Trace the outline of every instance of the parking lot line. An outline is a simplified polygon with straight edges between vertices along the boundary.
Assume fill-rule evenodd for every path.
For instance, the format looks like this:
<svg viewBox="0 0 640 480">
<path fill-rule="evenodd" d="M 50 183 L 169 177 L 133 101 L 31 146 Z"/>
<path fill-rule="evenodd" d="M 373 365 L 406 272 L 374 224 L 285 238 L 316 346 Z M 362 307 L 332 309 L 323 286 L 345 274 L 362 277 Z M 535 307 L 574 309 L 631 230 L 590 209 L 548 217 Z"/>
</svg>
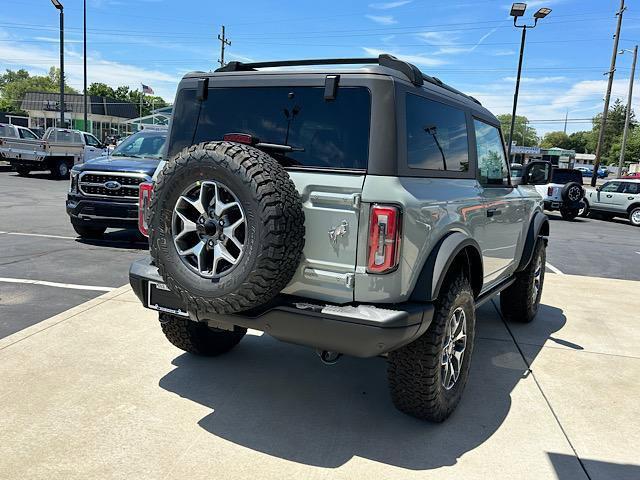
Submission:
<svg viewBox="0 0 640 480">
<path fill-rule="evenodd" d="M 548 268 L 555 273 L 560 275 L 564 275 L 564 273 L 557 268 L 550 264 L 551 263 L 546 262 L 546 267 Z"/>
<path fill-rule="evenodd" d="M 0 282 L 9 283 L 29 284 L 47 286 L 59 288 L 73 289 L 78 290 L 83 290 L 96 291 L 109 292 L 116 289 L 112 287 L 108 287 L 85 285 L 74 284 L 45 281 L 26 279 L 0 277 Z"/>
<path fill-rule="evenodd" d="M 28 233 L 14 232 L 10 232 L 0 231 L 0 234 L 14 235 L 23 236 L 42 237 L 47 238 L 66 239 L 71 240 L 75 240 L 78 238 L 76 237 L 66 236 L 52 235 L 46 234 Z"/>
</svg>

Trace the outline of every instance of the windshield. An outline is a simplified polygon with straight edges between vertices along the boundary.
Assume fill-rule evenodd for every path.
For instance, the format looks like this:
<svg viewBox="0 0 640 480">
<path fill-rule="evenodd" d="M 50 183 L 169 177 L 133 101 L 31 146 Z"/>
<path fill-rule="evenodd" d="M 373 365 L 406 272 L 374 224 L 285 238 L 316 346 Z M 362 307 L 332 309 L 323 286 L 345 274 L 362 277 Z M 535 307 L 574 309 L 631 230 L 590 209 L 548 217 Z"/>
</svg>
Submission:
<svg viewBox="0 0 640 480">
<path fill-rule="evenodd" d="M 523 170 L 523 166 L 521 165 L 517 165 L 513 164 L 510 166 L 511 174 L 511 178 L 517 178 L 522 177 Z"/>
<path fill-rule="evenodd" d="M 113 150 L 112 156 L 118 156 L 140 158 L 162 158 L 163 149 L 166 138 L 166 132 L 146 132 L 134 134 L 127 138 Z"/>
<path fill-rule="evenodd" d="M 257 142 L 276 145 L 262 147 L 287 167 L 301 167 L 343 169 L 366 169 L 368 158 L 371 97 L 368 89 L 363 87 L 339 87 L 334 100 L 326 100 L 324 87 L 239 87 L 233 88 L 211 88 L 200 109 L 193 90 L 183 91 L 176 102 L 169 151 L 169 155 L 173 156 L 186 146 L 205 141 L 222 140 L 226 134 L 237 133 L 251 135 Z M 196 131 L 193 135 L 194 120 L 199 117 Z"/>
</svg>

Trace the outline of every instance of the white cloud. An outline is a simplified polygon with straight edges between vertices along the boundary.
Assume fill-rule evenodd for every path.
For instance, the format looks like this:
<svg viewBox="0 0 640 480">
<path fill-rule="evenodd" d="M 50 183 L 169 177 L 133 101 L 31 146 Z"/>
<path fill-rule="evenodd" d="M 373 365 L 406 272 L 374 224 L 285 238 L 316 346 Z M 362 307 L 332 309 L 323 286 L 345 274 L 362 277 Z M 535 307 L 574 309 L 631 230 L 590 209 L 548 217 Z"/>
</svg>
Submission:
<svg viewBox="0 0 640 480">
<path fill-rule="evenodd" d="M 378 49 L 363 47 L 363 49 L 368 55 L 373 56 L 377 56 L 384 53 L 388 53 L 398 58 L 417 65 L 428 66 L 430 67 L 443 65 L 448 63 L 442 59 L 429 57 L 421 54 L 404 54 L 380 50 Z"/>
<path fill-rule="evenodd" d="M 454 45 L 457 38 L 452 32 L 442 31 L 437 31 L 433 32 L 425 32 L 419 33 L 415 36 L 429 44 L 444 45 Z"/>
<path fill-rule="evenodd" d="M 533 83 L 542 84 L 553 83 L 564 82 L 568 80 L 568 78 L 563 76 L 547 76 L 543 77 L 521 77 L 521 83 Z M 515 82 L 517 77 L 506 77 L 502 79 L 507 82 Z"/>
<path fill-rule="evenodd" d="M 102 82 L 114 87 L 126 85 L 133 89 L 140 89 L 140 84 L 144 83 L 153 87 L 156 93 L 171 102 L 175 94 L 177 84 L 180 79 L 178 75 L 173 75 L 164 71 L 149 69 L 119 62 L 102 59 L 94 54 L 88 56 L 88 83 L 97 82 Z M 8 64 L 12 69 L 25 68 L 37 74 L 46 73 L 50 67 L 59 65 L 59 53 L 57 48 L 26 47 L 12 42 L 3 42 L 0 46 L 0 62 Z M 65 53 L 65 74 L 68 84 L 77 89 L 82 89 L 83 76 L 82 54 L 66 48 Z"/>
<path fill-rule="evenodd" d="M 389 15 L 387 16 L 366 15 L 364 16 L 370 20 L 382 25 L 390 25 L 398 23 L 394 18 L 394 17 Z"/>
<path fill-rule="evenodd" d="M 511 49 L 507 49 L 505 50 L 497 50 L 491 53 L 491 55 L 496 56 L 511 56 L 516 54 L 516 51 Z"/>
<path fill-rule="evenodd" d="M 422 40 L 431 45 L 442 47 L 435 52 L 434 55 L 453 55 L 465 53 L 470 53 L 474 51 L 490 36 L 498 29 L 494 28 L 485 34 L 474 44 L 470 46 L 465 46 L 459 45 L 458 37 L 450 32 L 426 32 L 418 33 L 417 37 Z"/>
<path fill-rule="evenodd" d="M 385 10 L 397 8 L 409 4 L 414 0 L 400 0 L 398 1 L 387 2 L 375 3 L 369 4 L 369 7 L 374 9 Z"/>
</svg>

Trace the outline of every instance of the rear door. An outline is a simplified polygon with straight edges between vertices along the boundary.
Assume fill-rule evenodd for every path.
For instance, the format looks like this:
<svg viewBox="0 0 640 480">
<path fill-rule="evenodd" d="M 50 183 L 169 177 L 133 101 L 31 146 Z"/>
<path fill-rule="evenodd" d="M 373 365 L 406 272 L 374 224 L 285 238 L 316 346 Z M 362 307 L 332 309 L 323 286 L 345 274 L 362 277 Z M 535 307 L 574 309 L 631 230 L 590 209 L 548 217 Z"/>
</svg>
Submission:
<svg viewBox="0 0 640 480">
<path fill-rule="evenodd" d="M 620 211 L 626 211 L 629 206 L 635 201 L 637 201 L 638 197 L 640 193 L 640 183 L 632 182 L 622 182 L 618 192 L 614 194 L 614 204 L 616 209 Z"/>
<path fill-rule="evenodd" d="M 353 292 L 360 211 L 360 199 L 368 161 L 371 108 L 371 94 L 368 88 L 350 85 L 342 79 L 335 98 L 325 99 L 324 76 L 316 85 L 226 87 L 216 80 L 201 105 L 198 123 L 191 143 L 224 139 L 225 135 L 235 133 L 250 135 L 255 142 L 272 145 L 260 147 L 284 165 L 300 194 L 305 215 L 305 245 L 302 261 L 293 280 L 283 292 L 289 294 L 334 301 L 340 303 L 353 301 Z M 170 144 L 169 155 L 176 149 Z M 171 136 L 176 128 L 175 119 Z"/>
</svg>

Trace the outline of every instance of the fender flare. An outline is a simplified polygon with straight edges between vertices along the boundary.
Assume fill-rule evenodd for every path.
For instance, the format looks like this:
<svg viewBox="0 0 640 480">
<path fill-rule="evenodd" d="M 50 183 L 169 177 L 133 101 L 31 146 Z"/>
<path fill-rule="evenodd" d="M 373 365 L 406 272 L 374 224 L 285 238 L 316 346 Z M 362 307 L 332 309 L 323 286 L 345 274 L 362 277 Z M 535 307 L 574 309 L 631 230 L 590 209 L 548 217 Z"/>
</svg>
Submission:
<svg viewBox="0 0 640 480">
<path fill-rule="evenodd" d="M 474 259 L 476 272 L 471 272 L 475 279 L 471 279 L 474 292 L 477 296 L 482 286 L 483 274 L 481 248 L 475 240 L 462 232 L 451 232 L 440 239 L 430 253 L 425 262 L 412 292 L 411 301 L 430 302 L 438 298 L 444 280 L 452 264 L 460 252 L 467 247 L 474 249 L 476 254 Z"/>
<path fill-rule="evenodd" d="M 525 243 L 519 264 L 515 272 L 521 272 L 528 266 L 532 258 L 534 250 L 538 237 L 548 237 L 549 233 L 549 221 L 547 216 L 541 212 L 537 212 L 531 220 L 527 234 Z"/>
</svg>

